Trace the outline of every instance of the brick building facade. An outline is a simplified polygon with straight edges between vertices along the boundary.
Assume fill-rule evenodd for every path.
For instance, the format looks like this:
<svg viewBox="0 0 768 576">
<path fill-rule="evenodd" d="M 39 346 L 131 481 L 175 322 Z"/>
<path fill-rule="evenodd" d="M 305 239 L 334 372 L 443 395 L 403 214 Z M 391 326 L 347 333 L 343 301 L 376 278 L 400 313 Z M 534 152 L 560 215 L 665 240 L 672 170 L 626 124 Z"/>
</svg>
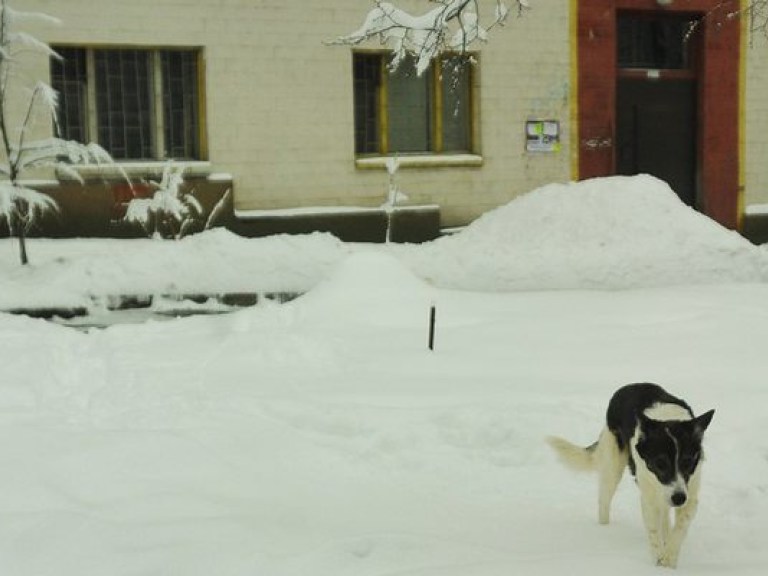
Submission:
<svg viewBox="0 0 768 576">
<path fill-rule="evenodd" d="M 691 84 L 687 112 L 666 111 L 668 121 L 690 114 L 692 131 L 682 142 L 693 149 L 688 202 L 727 226 L 740 228 L 747 206 L 768 203 L 768 47 L 763 37 L 750 38 L 744 21 L 711 11 L 720 0 L 560 0 L 533 2 L 533 9 L 492 31 L 490 41 L 473 51 L 473 62 L 451 84 L 442 63 L 419 79 L 403 71 L 393 78 L 382 65 L 381 45 L 331 46 L 327 42 L 358 27 L 371 3 L 358 0 L 313 0 L 309 3 L 269 0 L 99 0 L 97 8 L 88 0 L 26 0 L 24 8 L 59 17 L 61 25 L 30 30 L 67 56 L 64 64 L 34 61 L 36 73 L 62 91 L 65 136 L 98 140 L 134 178 L 156 175 L 167 157 L 188 164 L 188 176 L 217 193 L 232 183 L 236 224 L 267 219 L 279 230 L 280 215 L 297 208 L 373 208 L 382 204 L 387 187 L 386 157 L 396 152 L 402 164 L 397 178 L 411 206 L 437 206 L 442 227 L 459 226 L 533 188 L 549 182 L 656 168 L 643 159 L 649 140 L 641 132 L 622 133 L 621 78 L 645 83 L 646 88 Z M 660 45 L 681 32 L 685 31 L 684 57 Z M 628 109 L 635 119 L 657 113 L 634 103 Z M 59 187 L 54 175 L 39 175 L 55 196 Z M 423 0 L 398 2 L 415 13 L 425 9 Z M 77 210 L 78 196 L 69 190 L 66 210 Z M 656 142 L 671 142 L 665 134 L 655 134 Z M 106 205 L 115 198 L 106 184 Z M 688 22 L 701 22 L 689 36 Z"/>
</svg>

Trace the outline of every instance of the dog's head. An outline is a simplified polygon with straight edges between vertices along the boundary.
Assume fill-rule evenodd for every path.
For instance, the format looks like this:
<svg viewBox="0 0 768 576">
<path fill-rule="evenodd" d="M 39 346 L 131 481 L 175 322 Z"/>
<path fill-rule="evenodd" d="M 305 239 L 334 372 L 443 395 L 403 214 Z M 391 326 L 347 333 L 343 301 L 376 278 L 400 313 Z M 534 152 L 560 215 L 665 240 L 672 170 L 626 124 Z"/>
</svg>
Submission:
<svg viewBox="0 0 768 576">
<path fill-rule="evenodd" d="M 669 505 L 675 507 L 682 506 L 688 499 L 688 482 L 699 466 L 702 456 L 702 443 L 703 435 L 710 423 L 714 414 L 714 409 L 695 418 L 683 421 L 656 421 L 642 414 L 639 418 L 640 433 L 636 446 L 637 453 L 648 470 L 658 481 L 664 487 Z"/>
</svg>

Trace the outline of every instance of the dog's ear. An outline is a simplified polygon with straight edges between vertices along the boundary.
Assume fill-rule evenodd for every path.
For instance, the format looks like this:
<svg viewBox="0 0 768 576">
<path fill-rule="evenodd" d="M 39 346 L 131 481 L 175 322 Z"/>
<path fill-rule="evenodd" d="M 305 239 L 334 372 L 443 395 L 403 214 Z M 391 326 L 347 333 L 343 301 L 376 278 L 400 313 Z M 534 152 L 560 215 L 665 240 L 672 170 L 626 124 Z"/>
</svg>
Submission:
<svg viewBox="0 0 768 576">
<path fill-rule="evenodd" d="M 716 410 L 713 409 L 697 417 L 693 421 L 695 434 L 700 438 L 703 436 L 704 432 L 710 424 Z"/>
<path fill-rule="evenodd" d="M 639 412 L 637 415 L 637 422 L 639 437 L 644 438 L 649 435 L 653 435 L 655 431 L 657 431 L 662 424 L 658 421 L 648 417 L 644 412 Z"/>
</svg>

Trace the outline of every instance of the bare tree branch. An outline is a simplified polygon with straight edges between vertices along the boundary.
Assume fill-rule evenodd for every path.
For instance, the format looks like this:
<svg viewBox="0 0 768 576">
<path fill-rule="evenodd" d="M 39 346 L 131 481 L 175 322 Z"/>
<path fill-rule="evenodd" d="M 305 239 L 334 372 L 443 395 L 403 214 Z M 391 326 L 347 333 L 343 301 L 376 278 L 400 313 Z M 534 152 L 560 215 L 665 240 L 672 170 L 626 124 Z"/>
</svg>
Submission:
<svg viewBox="0 0 768 576">
<path fill-rule="evenodd" d="M 389 2 L 376 0 L 374 9 L 370 10 L 360 28 L 348 35 L 336 38 L 331 44 L 358 45 L 364 42 L 377 39 L 381 44 L 388 45 L 393 49 L 393 58 L 390 65 L 394 70 L 407 55 L 415 58 L 417 74 L 422 74 L 437 55 L 445 51 L 466 52 L 473 43 L 487 40 L 489 30 L 495 26 L 504 24 L 510 12 L 507 0 L 488 0 L 487 5 L 494 4 L 493 15 L 481 14 L 479 0 L 430 0 L 436 6 L 422 15 L 413 15 Z M 514 0 L 518 13 L 529 7 L 529 0 Z"/>
<path fill-rule="evenodd" d="M 750 35 L 750 41 L 757 35 L 762 35 L 768 38 L 768 0 L 752 0 L 743 7 L 741 0 L 723 0 L 719 2 L 704 15 L 701 21 L 697 21 L 691 28 L 687 36 L 690 36 L 699 26 L 704 21 L 714 21 L 721 25 L 728 21 L 740 18 L 744 18 L 748 19 Z"/>
<path fill-rule="evenodd" d="M 753 36 L 759 34 L 768 37 L 768 0 L 753 0 L 748 6 L 745 11 L 749 18 L 750 30 Z"/>
</svg>

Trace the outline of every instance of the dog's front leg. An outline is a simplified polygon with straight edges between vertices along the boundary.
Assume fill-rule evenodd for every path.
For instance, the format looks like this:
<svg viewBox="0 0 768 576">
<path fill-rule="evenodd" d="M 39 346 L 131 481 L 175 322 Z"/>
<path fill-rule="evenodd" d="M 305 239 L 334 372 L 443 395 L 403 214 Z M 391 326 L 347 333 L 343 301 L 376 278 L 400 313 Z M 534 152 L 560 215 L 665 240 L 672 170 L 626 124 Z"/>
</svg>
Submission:
<svg viewBox="0 0 768 576">
<path fill-rule="evenodd" d="M 658 564 L 661 564 L 665 549 L 665 541 L 669 526 L 668 507 L 662 506 L 655 491 L 640 480 L 638 483 L 640 489 L 641 499 L 641 505 L 644 523 L 651 548 L 652 553 Z"/>
<path fill-rule="evenodd" d="M 672 529 L 663 553 L 659 560 L 659 564 L 667 567 L 676 568 L 682 543 L 685 539 L 690 525 L 697 512 L 698 504 L 698 498 L 694 495 L 691 496 L 685 505 L 675 509 L 675 523 Z"/>
<path fill-rule="evenodd" d="M 673 568 L 677 566 L 679 555 L 683 542 L 686 538 L 689 527 L 697 512 L 699 500 L 698 498 L 701 480 L 700 469 L 697 469 L 690 479 L 688 489 L 688 498 L 684 505 L 675 509 L 675 523 L 670 534 L 661 558 L 659 560 L 659 564 L 665 566 Z"/>
</svg>

